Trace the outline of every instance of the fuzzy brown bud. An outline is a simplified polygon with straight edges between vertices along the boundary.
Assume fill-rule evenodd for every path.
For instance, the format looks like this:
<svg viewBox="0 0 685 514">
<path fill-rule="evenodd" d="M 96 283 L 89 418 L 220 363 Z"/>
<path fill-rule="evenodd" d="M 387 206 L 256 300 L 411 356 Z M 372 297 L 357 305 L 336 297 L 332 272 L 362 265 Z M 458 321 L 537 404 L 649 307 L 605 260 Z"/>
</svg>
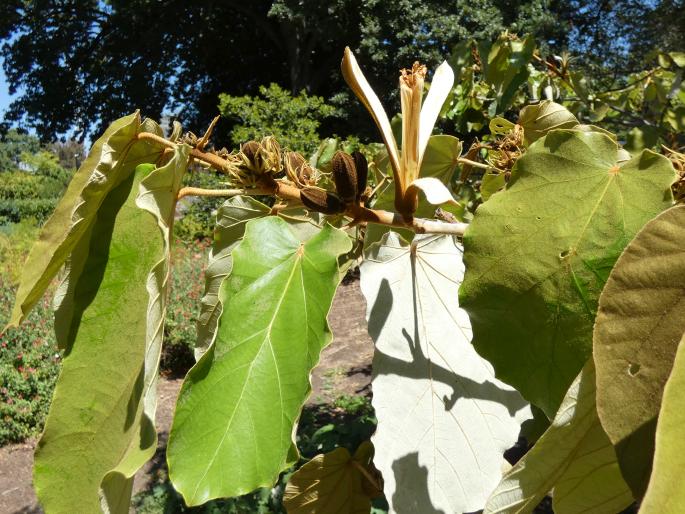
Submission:
<svg viewBox="0 0 685 514">
<path fill-rule="evenodd" d="M 355 163 L 357 183 L 357 199 L 358 201 L 363 194 L 366 189 L 368 172 L 368 164 L 366 159 L 362 153 L 358 151 L 351 153 Z"/>
<path fill-rule="evenodd" d="M 345 203 L 350 203 L 354 201 L 357 195 L 357 175 L 354 157 L 341 151 L 337 151 L 332 160 L 332 172 L 337 191 Z"/>
<path fill-rule="evenodd" d="M 341 199 L 335 194 L 318 188 L 310 187 L 306 187 L 300 191 L 300 197 L 303 204 L 306 207 L 317 212 L 328 214 L 337 214 L 345 211 L 345 205 Z"/>
</svg>

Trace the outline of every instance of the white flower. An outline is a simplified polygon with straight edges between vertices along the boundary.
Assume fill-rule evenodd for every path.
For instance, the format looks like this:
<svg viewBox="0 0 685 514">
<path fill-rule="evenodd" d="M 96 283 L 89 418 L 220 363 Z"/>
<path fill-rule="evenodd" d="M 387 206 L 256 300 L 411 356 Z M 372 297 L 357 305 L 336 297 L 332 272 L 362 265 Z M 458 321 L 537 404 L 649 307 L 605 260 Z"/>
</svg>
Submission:
<svg viewBox="0 0 685 514">
<path fill-rule="evenodd" d="M 446 187 L 436 178 L 419 178 L 420 169 L 426 148 L 441 109 L 453 85 L 455 75 L 447 62 L 443 62 L 436 70 L 423 106 L 422 98 L 426 67 L 415 62 L 411 70 L 402 70 L 400 77 L 400 91 L 402 118 L 402 136 L 403 146 L 401 154 L 392 132 L 389 119 L 380 101 L 364 76 L 349 48 L 346 47 L 341 67 L 344 79 L 369 112 L 380 130 L 383 141 L 387 149 L 395 183 L 395 208 L 406 218 L 411 218 L 416 208 L 418 188 L 424 191 L 430 203 L 438 204 L 454 200 Z"/>
</svg>

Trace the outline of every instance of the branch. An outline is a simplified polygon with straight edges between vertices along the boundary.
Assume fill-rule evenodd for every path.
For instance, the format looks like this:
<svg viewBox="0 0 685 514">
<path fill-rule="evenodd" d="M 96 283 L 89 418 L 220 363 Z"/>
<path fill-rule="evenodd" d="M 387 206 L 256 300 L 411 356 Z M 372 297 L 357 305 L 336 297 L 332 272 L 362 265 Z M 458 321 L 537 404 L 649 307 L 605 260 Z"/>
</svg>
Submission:
<svg viewBox="0 0 685 514">
<path fill-rule="evenodd" d="M 190 148 L 190 155 L 195 158 L 208 164 L 222 172 L 226 172 L 228 167 L 228 162 L 224 159 L 214 154 L 201 151 L 195 148 Z M 137 139 L 149 140 L 173 149 L 176 145 L 176 144 L 162 137 L 152 133 L 146 132 L 142 132 L 137 135 Z"/>
<path fill-rule="evenodd" d="M 177 199 L 181 199 L 185 196 L 223 197 L 229 197 L 241 195 L 268 195 L 273 193 L 273 190 L 268 190 L 256 188 L 250 189 L 205 189 L 194 187 L 183 187 L 178 191 Z"/>
<path fill-rule="evenodd" d="M 367 222 L 408 229 L 418 233 L 438 233 L 462 236 L 468 224 L 464 223 L 448 223 L 435 220 L 412 218 L 406 219 L 397 213 L 381 210 L 370 209 L 357 204 L 348 205 L 345 215 L 353 219 L 353 223 Z M 274 195 L 287 200 L 300 201 L 300 189 L 283 181 L 275 180 L 270 175 L 264 174 L 258 184 L 261 187 L 250 189 L 230 189 L 220 190 L 185 187 L 179 191 L 178 198 L 191 195 L 216 197 L 246 195 Z M 228 162 L 221 157 L 192 148 L 190 154 L 195 158 L 205 162 L 222 171 L 227 169 Z M 151 140 L 170 148 L 174 148 L 176 144 L 152 133 L 140 132 L 137 138 Z"/>
</svg>

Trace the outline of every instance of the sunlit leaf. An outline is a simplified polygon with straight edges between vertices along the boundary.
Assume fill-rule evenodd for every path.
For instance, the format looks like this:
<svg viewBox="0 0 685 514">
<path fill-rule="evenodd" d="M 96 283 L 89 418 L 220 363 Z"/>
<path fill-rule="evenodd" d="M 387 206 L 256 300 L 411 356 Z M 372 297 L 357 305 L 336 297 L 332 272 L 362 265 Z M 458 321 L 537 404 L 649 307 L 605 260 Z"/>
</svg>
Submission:
<svg viewBox="0 0 685 514">
<path fill-rule="evenodd" d="M 318 361 L 320 351 L 331 339 L 326 319 L 339 278 L 337 258 L 351 248 L 348 235 L 328 225 L 304 244 L 296 238 L 286 222 L 276 216 L 249 221 L 243 239 L 233 252 L 233 269 L 221 292 L 223 308 L 215 343 L 187 375 L 179 397 L 167 453 L 171 480 L 190 506 L 200 504 L 214 498 L 240 495 L 262 486 L 272 487 L 280 473 L 298 458 L 293 438 L 297 418 L 310 390 L 309 374 Z"/>
<path fill-rule="evenodd" d="M 342 514 L 369 514 L 372 496 L 368 493 L 378 485 L 379 479 L 375 474 L 371 460 L 370 444 L 368 442 L 361 445 L 353 457 L 346 448 L 337 448 L 329 453 L 318 455 L 299 469 L 289 478 L 282 503 L 289 514 L 333 513 Z"/>
<path fill-rule="evenodd" d="M 663 388 L 668 378 L 678 345 L 685 328 L 685 206 L 678 206 L 665 211 L 646 225 L 629 244 L 617 262 L 600 297 L 599 308 L 594 331 L 594 357 L 597 368 L 597 405 L 602 424 L 612 442 L 616 445 L 623 473 L 636 495 L 641 496 L 647 487 L 654 448 L 654 434 Z"/>
<path fill-rule="evenodd" d="M 524 139 L 527 145 L 529 145 L 545 135 L 550 131 L 556 129 L 568 129 L 577 126 L 579 123 L 575 116 L 563 106 L 548 100 L 544 100 L 538 104 L 526 106 L 521 110 L 518 122 L 524 129 Z M 614 155 L 610 155 L 607 159 L 613 159 Z"/>
<path fill-rule="evenodd" d="M 507 189 L 494 195 L 479 207 L 464 237 L 466 274 L 460 293 L 462 305 L 468 312 L 472 322 L 475 348 L 494 365 L 498 378 L 516 387 L 525 397 L 552 417 L 570 384 L 590 355 L 593 325 L 599 296 L 610 271 L 623 249 L 646 222 L 672 204 L 670 185 L 674 178 L 674 169 L 665 157 L 646 151 L 626 162 L 617 163 L 618 148 L 612 140 L 599 133 L 561 130 L 552 132 L 534 144 L 517 162 Z"/>
<path fill-rule="evenodd" d="M 616 514 L 633 502 L 628 486 L 621 477 L 614 449 L 600 425 L 595 408 L 595 374 L 591 359 L 571 385 L 552 424 L 532 448 L 504 477 L 487 502 L 484 514 L 518 514 L 531 513 L 548 492 L 552 491 L 554 514 Z"/>
<path fill-rule="evenodd" d="M 640 514 L 657 514 L 685 512 L 685 488 L 683 488 L 683 476 L 685 469 L 683 462 L 683 456 L 685 452 L 685 438 L 682 433 L 685 426 L 685 334 L 680 342 L 671 373 L 664 389 L 663 397 L 656 430 L 656 447 L 652 473 L 648 488 L 640 509 Z"/>
<path fill-rule="evenodd" d="M 269 207 L 249 197 L 236 196 L 226 201 L 217 211 L 214 233 L 213 244 L 205 274 L 205 288 L 201 303 L 201 308 L 197 325 L 197 338 L 195 350 L 196 359 L 200 358 L 209 347 L 215 338 L 218 321 L 222 310 L 219 298 L 219 288 L 226 277 L 230 274 L 232 266 L 232 251 L 242 239 L 247 221 L 268 215 L 270 211 Z"/>
<path fill-rule="evenodd" d="M 133 475 L 154 453 L 156 445 L 154 422 L 157 380 L 169 270 L 169 235 L 180 179 L 187 165 L 187 147 L 179 147 L 170 163 L 151 172 L 152 165 L 141 165 L 105 197 L 92 223 L 73 251 L 83 265 L 71 268 L 57 305 L 56 316 L 63 323 L 66 353 L 47 422 L 35 456 L 34 482 L 39 499 L 47 512 L 99 512 L 101 503 L 112 513 L 128 513 Z"/>
<path fill-rule="evenodd" d="M 165 147 L 145 140 L 136 140 L 136 135 L 143 130 L 161 135 L 161 130 L 157 124 L 149 120 L 142 121 L 136 113 L 113 122 L 93 146 L 87 158 L 73 177 L 64 195 L 43 228 L 27 259 L 10 320 L 9 326 L 17 326 L 40 298 L 49 284 L 79 241 L 90 227 L 103 200 L 111 190 L 131 175 L 138 164 L 157 162 Z"/>
<path fill-rule="evenodd" d="M 495 379 L 492 368 L 470 345 L 471 332 L 468 317 L 459 307 L 456 292 L 463 275 L 462 251 L 453 238 L 446 236 L 417 236 L 411 246 L 402 243 L 394 232 L 385 235 L 381 243 L 371 247 L 361 268 L 361 289 L 366 299 L 369 332 L 375 343 L 373 366 L 373 404 L 379 425 L 373 439 L 376 455 L 373 461 L 384 477 L 386 496 L 393 512 L 437 513 L 468 512 L 480 509 L 491 491 L 500 480 L 504 451 L 517 440 L 521 423 L 530 416 L 530 409 L 517 392 Z"/>
</svg>

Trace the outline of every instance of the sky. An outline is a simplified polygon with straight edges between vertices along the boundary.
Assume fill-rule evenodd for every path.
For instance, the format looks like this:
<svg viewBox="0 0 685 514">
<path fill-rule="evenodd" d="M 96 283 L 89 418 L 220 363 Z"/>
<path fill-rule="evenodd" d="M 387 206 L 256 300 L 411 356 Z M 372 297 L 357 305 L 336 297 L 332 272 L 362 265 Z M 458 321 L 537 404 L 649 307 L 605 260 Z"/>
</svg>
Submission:
<svg viewBox="0 0 685 514">
<path fill-rule="evenodd" d="M 4 113 L 10 102 L 10 97 L 8 91 L 8 85 L 4 73 L 0 66 L 0 115 Z"/>
</svg>

